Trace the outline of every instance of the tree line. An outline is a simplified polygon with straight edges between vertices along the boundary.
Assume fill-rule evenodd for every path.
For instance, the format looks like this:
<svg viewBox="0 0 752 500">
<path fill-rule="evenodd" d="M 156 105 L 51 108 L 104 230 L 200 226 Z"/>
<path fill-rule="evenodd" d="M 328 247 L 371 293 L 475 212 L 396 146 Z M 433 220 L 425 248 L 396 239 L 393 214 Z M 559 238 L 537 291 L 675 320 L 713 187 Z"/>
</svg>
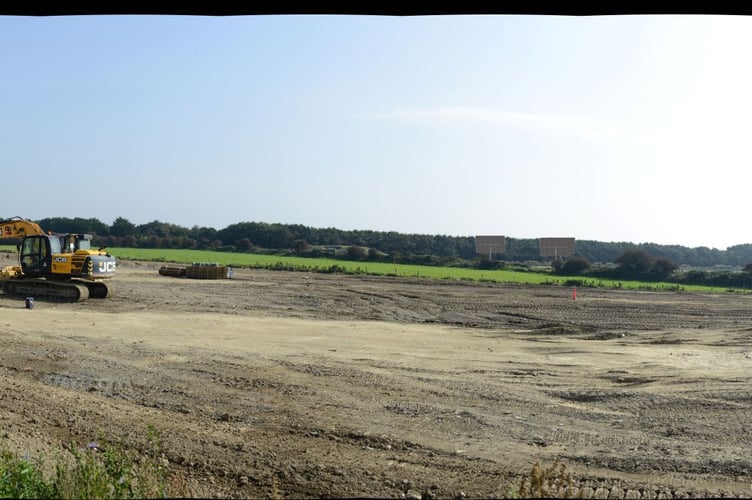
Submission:
<svg viewBox="0 0 752 500">
<path fill-rule="evenodd" d="M 187 227 L 155 220 L 144 224 L 137 225 L 122 217 L 116 218 L 112 224 L 108 225 L 95 218 L 72 218 L 54 217 L 37 221 L 43 229 L 58 232 L 85 233 L 94 234 L 93 244 L 104 247 L 203 249 L 236 252 L 273 252 L 309 256 L 337 255 L 354 260 L 375 260 L 442 265 L 456 265 L 464 261 L 477 261 L 474 236 L 458 236 L 414 234 L 365 230 L 342 230 L 334 228 L 317 228 L 296 224 L 253 222 L 239 222 L 220 229 L 200 226 Z M 744 267 L 752 261 L 752 244 L 740 244 L 723 250 L 700 247 L 693 248 L 676 245 L 662 245 L 653 243 L 603 242 L 588 240 L 576 240 L 577 257 L 592 263 L 615 263 L 629 250 L 640 250 L 655 258 L 681 265 L 706 268 L 720 266 Z M 506 253 L 493 255 L 496 262 L 548 262 L 539 256 L 538 239 L 520 239 L 507 237 Z"/>
</svg>

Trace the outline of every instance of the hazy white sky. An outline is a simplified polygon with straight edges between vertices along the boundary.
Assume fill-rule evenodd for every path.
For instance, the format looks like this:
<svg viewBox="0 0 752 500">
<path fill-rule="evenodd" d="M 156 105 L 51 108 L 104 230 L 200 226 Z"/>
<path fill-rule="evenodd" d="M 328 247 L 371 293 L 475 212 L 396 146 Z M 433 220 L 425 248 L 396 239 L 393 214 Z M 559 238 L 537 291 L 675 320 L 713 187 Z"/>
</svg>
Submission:
<svg viewBox="0 0 752 500">
<path fill-rule="evenodd" d="M 752 19 L 745 16 L 643 15 L 588 17 L 492 15 L 461 15 L 408 17 L 300 15 L 218 17 L 125 15 L 121 16 L 0 17 L 0 147 L 3 169 L 0 217 L 93 217 L 109 224 L 118 216 L 137 224 L 154 221 L 219 228 L 243 221 L 276 222 L 311 226 L 461 236 L 496 234 L 517 238 L 568 236 L 583 239 L 720 247 L 752 242 L 748 221 L 752 124 Z"/>
</svg>

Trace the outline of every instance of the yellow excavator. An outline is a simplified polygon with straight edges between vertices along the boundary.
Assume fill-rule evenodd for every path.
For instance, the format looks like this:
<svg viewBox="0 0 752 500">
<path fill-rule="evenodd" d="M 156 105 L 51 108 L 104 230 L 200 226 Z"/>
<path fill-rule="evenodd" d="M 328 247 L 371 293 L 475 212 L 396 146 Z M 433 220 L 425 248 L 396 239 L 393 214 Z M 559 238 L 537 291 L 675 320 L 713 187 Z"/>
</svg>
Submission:
<svg viewBox="0 0 752 500">
<path fill-rule="evenodd" d="M 84 301 L 90 298 L 107 298 L 110 294 L 110 288 L 104 280 L 114 276 L 116 269 L 116 258 L 102 249 L 92 249 L 91 244 L 92 235 L 88 234 L 56 233 L 46 232 L 36 223 L 20 217 L 14 217 L 0 221 L 0 240 L 9 238 L 20 239 L 18 246 L 19 265 L 0 268 L 0 281 L 4 295 L 24 297 L 38 297 L 78 302 Z"/>
</svg>

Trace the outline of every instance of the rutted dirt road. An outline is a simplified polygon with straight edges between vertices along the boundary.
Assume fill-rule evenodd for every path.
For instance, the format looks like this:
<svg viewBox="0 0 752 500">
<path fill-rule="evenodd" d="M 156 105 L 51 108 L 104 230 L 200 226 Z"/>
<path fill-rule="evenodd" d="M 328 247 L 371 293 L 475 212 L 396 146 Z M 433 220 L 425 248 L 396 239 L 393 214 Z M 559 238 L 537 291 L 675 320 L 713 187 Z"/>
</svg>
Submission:
<svg viewBox="0 0 752 500">
<path fill-rule="evenodd" d="M 0 296 L 0 421 L 6 447 L 39 458 L 74 442 L 82 447 L 95 439 L 143 441 L 151 424 L 162 433 L 166 461 L 187 480 L 194 496 L 250 498 L 316 497 L 443 498 L 507 496 L 534 463 L 564 463 L 579 493 L 600 498 L 655 498 L 752 495 L 752 295 L 579 290 L 575 302 L 570 288 L 526 287 L 446 281 L 279 272 L 236 269 L 231 280 L 208 281 L 159 276 L 157 263 L 120 261 L 112 298 L 71 304 L 36 301 L 32 310 L 21 300 Z"/>
</svg>

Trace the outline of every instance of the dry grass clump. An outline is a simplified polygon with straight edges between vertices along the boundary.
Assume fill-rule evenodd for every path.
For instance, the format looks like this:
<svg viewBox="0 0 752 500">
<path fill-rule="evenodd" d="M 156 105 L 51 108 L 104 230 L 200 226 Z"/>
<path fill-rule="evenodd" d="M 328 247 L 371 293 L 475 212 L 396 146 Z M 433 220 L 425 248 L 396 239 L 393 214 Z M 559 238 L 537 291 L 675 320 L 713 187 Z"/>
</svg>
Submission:
<svg viewBox="0 0 752 500">
<path fill-rule="evenodd" d="M 574 485 L 571 476 L 566 469 L 566 464 L 561 463 L 557 460 L 550 467 L 546 468 L 542 467 L 537 460 L 533 465 L 528 476 L 523 477 L 519 485 L 518 494 L 519 498 L 578 498 L 581 494 L 580 489 Z"/>
</svg>

